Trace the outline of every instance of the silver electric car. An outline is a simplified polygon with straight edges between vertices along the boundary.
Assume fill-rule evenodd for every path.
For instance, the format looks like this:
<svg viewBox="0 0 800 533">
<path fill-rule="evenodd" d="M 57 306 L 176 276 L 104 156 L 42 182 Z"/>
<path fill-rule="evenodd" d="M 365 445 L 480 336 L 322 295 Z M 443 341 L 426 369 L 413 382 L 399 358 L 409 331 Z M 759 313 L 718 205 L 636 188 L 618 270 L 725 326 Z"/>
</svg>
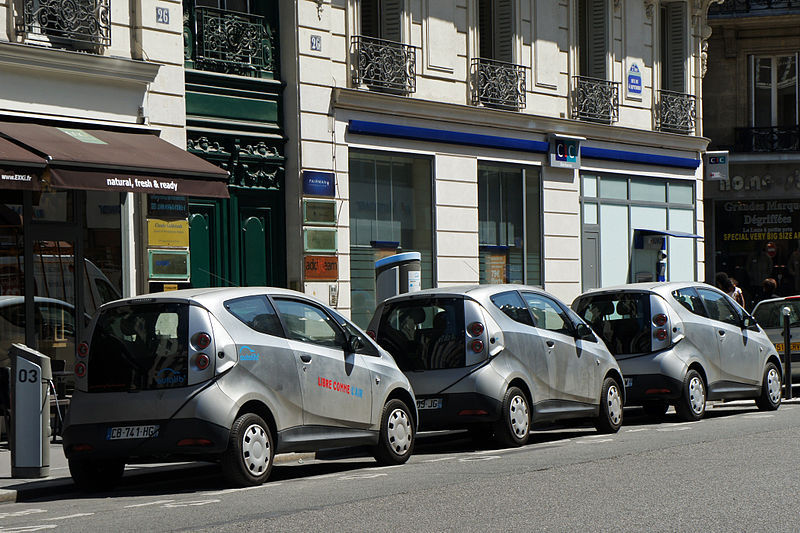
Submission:
<svg viewBox="0 0 800 533">
<path fill-rule="evenodd" d="M 776 410 L 781 402 L 781 363 L 773 345 L 754 319 L 728 296 L 714 287 L 702 283 L 655 282 L 591 290 L 581 295 L 572 303 L 572 308 L 591 325 L 617 359 L 624 374 L 628 405 L 642 405 L 649 414 L 661 417 L 672 403 L 679 416 L 686 420 L 697 420 L 704 416 L 707 399 L 755 399 L 759 409 Z"/>
<path fill-rule="evenodd" d="M 300 293 L 279 288 L 241 288 L 193 289 L 146 295 L 105 304 L 91 322 L 86 341 L 79 345 L 75 390 L 65 422 L 63 444 L 74 482 L 85 489 L 109 488 L 121 477 L 125 463 L 193 459 L 218 460 L 227 478 L 236 485 L 257 485 L 268 479 L 275 453 L 370 444 L 380 464 L 403 464 L 413 451 L 417 413 L 412 388 L 392 358 L 354 325 L 328 307 Z"/>
<path fill-rule="evenodd" d="M 621 425 L 624 394 L 622 375 L 615 360 L 585 322 L 558 300 L 540 289 L 518 285 L 487 285 L 430 289 L 393 297 L 378 306 L 366 332 L 393 356 L 414 387 L 422 430 L 467 428 L 482 436 L 492 431 L 499 441 L 510 446 L 525 444 L 532 424 L 568 418 L 593 418 L 600 431 L 616 432 Z"/>
<path fill-rule="evenodd" d="M 796 383 L 800 382 L 800 343 L 795 339 L 800 339 L 800 296 L 795 295 L 759 301 L 753 310 L 753 316 L 757 321 L 774 345 L 785 365 L 784 320 L 783 308 L 789 308 L 791 368 L 792 382 Z"/>
</svg>

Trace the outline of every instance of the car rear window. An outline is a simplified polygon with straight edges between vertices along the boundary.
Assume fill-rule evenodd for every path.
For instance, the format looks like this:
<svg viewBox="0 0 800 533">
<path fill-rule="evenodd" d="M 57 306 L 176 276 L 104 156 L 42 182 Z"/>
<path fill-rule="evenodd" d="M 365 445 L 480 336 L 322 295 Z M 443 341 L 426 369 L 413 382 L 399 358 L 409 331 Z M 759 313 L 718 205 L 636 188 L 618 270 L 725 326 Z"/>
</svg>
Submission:
<svg viewBox="0 0 800 533">
<path fill-rule="evenodd" d="M 760 303 L 754 311 L 754 317 L 759 324 L 764 328 L 778 328 L 783 327 L 783 320 L 782 311 L 783 307 L 790 307 L 790 326 L 796 326 L 800 325 L 800 300 L 782 300 L 773 302 Z"/>
<path fill-rule="evenodd" d="M 413 371 L 455 368 L 462 368 L 466 366 L 466 334 L 464 322 L 464 298 L 445 298 L 416 299 L 387 304 L 384 309 L 378 327 L 377 342 L 393 356 L 399 368 L 404 371 Z"/>
<path fill-rule="evenodd" d="M 164 389 L 186 386 L 187 382 L 188 362 L 188 304 L 174 303 L 147 303 L 121 306 L 105 310 L 98 318 L 92 337 L 88 359 L 88 392 L 100 392 Z"/>
<path fill-rule="evenodd" d="M 620 293 L 602 293 L 583 297 L 579 299 L 575 310 L 580 317 L 584 319 L 603 340 L 610 351 L 615 355 L 625 355 L 649 352 L 651 348 L 650 298 L 648 293 L 618 292 Z"/>
</svg>

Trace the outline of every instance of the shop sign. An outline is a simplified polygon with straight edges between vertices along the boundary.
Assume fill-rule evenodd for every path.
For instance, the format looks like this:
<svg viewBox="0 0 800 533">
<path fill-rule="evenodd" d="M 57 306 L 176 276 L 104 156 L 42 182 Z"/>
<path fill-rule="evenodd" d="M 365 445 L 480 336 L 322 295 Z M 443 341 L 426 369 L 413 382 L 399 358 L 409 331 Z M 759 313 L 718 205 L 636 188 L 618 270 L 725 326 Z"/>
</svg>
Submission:
<svg viewBox="0 0 800 533">
<path fill-rule="evenodd" d="M 703 153 L 704 172 L 706 181 L 724 181 L 728 180 L 729 172 L 728 163 L 729 155 L 728 151 L 713 151 Z"/>
<path fill-rule="evenodd" d="M 642 93 L 642 78 L 639 66 L 634 62 L 630 67 L 627 74 L 627 88 L 628 96 L 641 97 Z"/>
<path fill-rule="evenodd" d="M 159 247 L 189 247 L 189 224 L 187 220 L 174 220 L 170 221 L 158 219 L 148 219 L 148 245 Z"/>
<path fill-rule="evenodd" d="M 488 278 L 487 282 L 490 284 L 501 284 L 506 282 L 506 267 L 507 257 L 505 253 L 493 253 L 488 255 L 487 259 L 488 269 L 487 268 Z"/>
<path fill-rule="evenodd" d="M 304 170 L 302 173 L 302 180 L 303 194 L 308 195 L 315 196 L 334 197 L 335 191 L 335 174 L 331 172 L 312 171 Z"/>
<path fill-rule="evenodd" d="M 304 236 L 304 252 L 335 253 L 337 248 L 337 230 L 334 228 L 304 228 L 303 232 Z"/>
<path fill-rule="evenodd" d="M 718 238 L 718 242 L 768 241 L 776 247 L 775 241 L 786 241 L 800 239 L 800 201 L 788 201 L 774 200 L 772 201 L 726 201 L 717 203 L 716 223 Z"/>
<path fill-rule="evenodd" d="M 148 195 L 148 209 L 147 213 L 149 218 L 170 219 L 184 219 L 188 218 L 188 202 L 185 196 Z"/>
<path fill-rule="evenodd" d="M 581 167 L 580 150 L 581 142 L 585 138 L 559 135 L 552 135 L 550 139 L 550 166 L 560 168 L 568 168 L 577 169 Z"/>
<path fill-rule="evenodd" d="M 149 279 L 154 280 L 162 279 L 173 280 L 188 281 L 190 277 L 189 256 L 189 250 L 154 250 L 150 249 L 148 255 Z"/>
<path fill-rule="evenodd" d="M 330 256 L 308 255 L 304 257 L 304 279 L 307 281 L 336 281 L 338 278 L 338 256 Z"/>
<path fill-rule="evenodd" d="M 303 201 L 303 210 L 304 224 L 335 225 L 336 221 L 336 201 L 325 199 L 313 199 L 305 198 Z"/>
</svg>

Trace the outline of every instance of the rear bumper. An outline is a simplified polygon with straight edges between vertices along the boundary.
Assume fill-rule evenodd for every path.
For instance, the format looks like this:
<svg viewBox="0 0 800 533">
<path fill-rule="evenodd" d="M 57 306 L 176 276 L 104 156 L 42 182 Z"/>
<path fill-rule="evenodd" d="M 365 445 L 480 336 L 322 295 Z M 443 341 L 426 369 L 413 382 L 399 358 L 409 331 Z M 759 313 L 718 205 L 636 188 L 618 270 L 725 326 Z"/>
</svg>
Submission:
<svg viewBox="0 0 800 533">
<path fill-rule="evenodd" d="M 209 422 L 197 419 L 174 419 L 170 420 L 149 420 L 72 425 L 65 428 L 63 435 L 63 447 L 67 459 L 91 460 L 97 458 L 108 458 L 123 459 L 127 462 L 145 462 L 151 460 L 171 460 L 185 457 L 196 458 L 218 455 L 227 448 L 229 429 Z M 113 440 L 108 438 L 110 428 L 113 427 L 159 425 L 158 434 L 148 438 Z"/>
<path fill-rule="evenodd" d="M 624 377 L 626 384 L 626 405 L 641 405 L 649 401 L 664 401 L 671 402 L 680 398 L 682 393 L 682 381 L 660 374 L 649 374 L 631 375 L 625 374 Z M 631 386 L 627 386 L 629 382 Z"/>
<path fill-rule="evenodd" d="M 434 398 L 440 398 L 442 402 L 442 407 L 435 409 L 419 409 L 419 431 L 463 428 L 471 425 L 495 421 L 499 419 L 501 408 L 501 401 L 481 394 L 472 392 L 470 393 L 459 393 L 425 396 L 417 396 L 418 404 L 426 400 Z"/>
</svg>

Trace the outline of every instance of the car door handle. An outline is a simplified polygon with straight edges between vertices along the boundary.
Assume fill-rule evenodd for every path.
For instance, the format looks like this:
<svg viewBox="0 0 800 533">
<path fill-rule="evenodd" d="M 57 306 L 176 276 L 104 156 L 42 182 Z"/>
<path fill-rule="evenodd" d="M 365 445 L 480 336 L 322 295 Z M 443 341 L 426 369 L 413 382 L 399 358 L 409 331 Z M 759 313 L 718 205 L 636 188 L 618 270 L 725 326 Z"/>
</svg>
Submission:
<svg viewBox="0 0 800 533">
<path fill-rule="evenodd" d="M 548 348 L 552 348 L 555 346 L 555 342 L 551 340 L 547 340 L 546 343 L 546 344 Z"/>
<path fill-rule="evenodd" d="M 311 355 L 306 354 L 302 354 L 301 356 L 300 354 L 300 358 L 303 363 L 309 363 L 313 360 L 312 359 Z"/>
</svg>

